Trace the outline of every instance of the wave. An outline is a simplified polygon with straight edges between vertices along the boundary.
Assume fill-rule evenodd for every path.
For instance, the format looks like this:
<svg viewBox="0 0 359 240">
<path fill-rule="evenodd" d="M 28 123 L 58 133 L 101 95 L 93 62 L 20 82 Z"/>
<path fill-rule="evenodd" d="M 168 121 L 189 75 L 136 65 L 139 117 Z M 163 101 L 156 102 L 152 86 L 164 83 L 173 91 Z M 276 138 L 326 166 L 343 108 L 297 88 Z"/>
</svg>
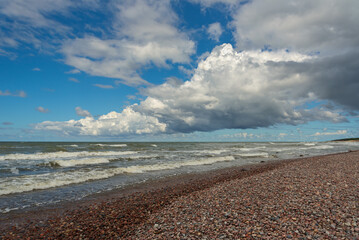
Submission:
<svg viewBox="0 0 359 240">
<path fill-rule="evenodd" d="M 236 159 L 232 156 L 227 156 L 223 157 L 216 157 L 210 158 L 200 159 L 189 161 L 185 161 L 173 163 L 156 164 L 150 165 L 138 165 L 122 168 L 121 168 L 124 173 L 141 173 L 149 171 L 164 170 L 174 169 L 186 166 L 208 165 L 213 164 L 218 162 L 231 161 L 235 160 Z"/>
<path fill-rule="evenodd" d="M 19 169 L 15 168 L 17 167 L 13 167 L 10 169 L 11 173 L 18 175 L 19 173 Z"/>
<path fill-rule="evenodd" d="M 9 149 L 13 148 L 18 149 L 31 148 L 31 146 L 11 146 L 7 145 L 3 146 L 5 145 L 0 145 L 0 148 L 4 148 Z"/>
<path fill-rule="evenodd" d="M 0 213 L 7 213 L 14 210 L 18 210 L 20 208 L 16 207 L 14 208 L 10 208 L 0 209 Z"/>
<path fill-rule="evenodd" d="M 150 165 L 139 165 L 124 167 L 104 169 L 98 169 L 90 170 L 82 169 L 79 171 L 57 172 L 35 175 L 22 176 L 21 178 L 15 177 L 9 177 L 0 182 L 0 195 L 12 194 L 17 193 L 50 188 L 63 186 L 73 184 L 83 183 L 83 182 L 108 178 L 119 174 L 130 173 L 141 173 L 150 171 L 167 170 L 179 168 L 187 166 L 208 165 L 219 162 L 232 161 L 236 159 L 232 156 L 227 156 L 225 157 L 217 157 L 178 162 L 168 163 L 161 163 Z"/>
<path fill-rule="evenodd" d="M 310 147 L 311 149 L 315 149 L 322 150 L 335 148 L 333 146 L 329 145 L 323 145 L 319 146 Z"/>
<path fill-rule="evenodd" d="M 359 146 L 359 141 L 339 141 L 341 142 L 337 141 L 339 142 L 333 142 L 332 144 L 343 146 L 357 146 L 355 147 Z"/>
<path fill-rule="evenodd" d="M 204 155 L 202 154 L 209 155 L 219 155 L 223 153 L 228 152 L 228 150 L 221 149 L 223 150 L 196 150 L 180 151 L 172 151 L 174 154 L 175 152 L 182 153 L 192 153 L 196 155 Z"/>
<path fill-rule="evenodd" d="M 246 151 L 244 152 L 256 150 L 266 149 L 266 147 L 265 146 L 262 146 L 258 147 L 244 148 L 243 147 L 239 149 L 242 151 Z"/>
<path fill-rule="evenodd" d="M 91 144 L 92 146 L 107 147 L 125 147 L 128 145 L 126 144 Z"/>
<path fill-rule="evenodd" d="M 57 159 L 78 158 L 90 157 L 101 156 L 114 156 L 114 157 L 118 156 L 135 154 L 138 152 L 130 151 L 103 151 L 91 152 L 87 151 L 71 152 L 67 152 L 60 151 L 56 152 L 52 152 L 27 154 L 14 153 L 16 154 L 8 154 L 1 156 L 0 157 L 0 161 L 9 160 L 36 160 Z"/>
<path fill-rule="evenodd" d="M 162 158 L 163 159 L 167 157 L 163 155 L 150 154 L 144 155 L 138 154 L 140 155 L 132 155 L 124 157 L 120 157 L 119 159 L 129 160 L 148 159 L 160 159 Z"/>
<path fill-rule="evenodd" d="M 35 175 L 28 175 L 21 178 L 10 177 L 6 179 L 6 182 L 0 182 L 0 195 L 4 195 L 9 194 L 25 192 L 63 186 L 67 185 L 80 183 L 92 180 L 104 179 L 115 175 L 115 172 L 100 170 L 94 170 L 90 171 L 84 171 L 62 172 L 50 173 Z"/>
<path fill-rule="evenodd" d="M 56 147 L 71 147 L 75 148 L 80 147 L 76 144 L 72 144 L 68 145 L 69 144 L 65 144 L 61 145 L 56 145 Z"/>
<path fill-rule="evenodd" d="M 237 154 L 238 156 L 243 157 L 268 157 L 269 155 L 268 153 L 264 152 L 255 152 L 253 153 L 241 153 Z"/>
<path fill-rule="evenodd" d="M 45 164 L 45 165 L 49 165 L 52 167 L 69 167 L 81 165 L 93 165 L 98 164 L 109 163 L 110 161 L 110 159 L 106 158 L 80 158 L 82 159 L 68 160 L 56 160 Z"/>
<path fill-rule="evenodd" d="M 5 174 L 11 173 L 17 175 L 19 174 L 19 169 L 15 167 L 9 167 L 11 168 L 7 167 L 0 167 L 0 177 L 2 173 L 7 173 Z"/>
</svg>

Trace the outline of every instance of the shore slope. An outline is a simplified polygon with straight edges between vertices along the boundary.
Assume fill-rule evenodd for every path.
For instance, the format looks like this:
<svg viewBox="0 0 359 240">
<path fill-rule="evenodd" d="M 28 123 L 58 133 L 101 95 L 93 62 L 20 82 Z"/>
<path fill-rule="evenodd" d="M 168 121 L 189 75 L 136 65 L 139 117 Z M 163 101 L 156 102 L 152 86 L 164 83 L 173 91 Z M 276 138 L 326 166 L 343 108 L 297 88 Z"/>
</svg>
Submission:
<svg viewBox="0 0 359 240">
<path fill-rule="evenodd" d="M 35 239 L 86 239 L 111 238 L 134 239 L 207 239 L 221 238 L 225 239 L 248 238 L 270 239 L 277 238 L 294 238 L 313 239 L 317 237 L 332 238 L 336 237 L 354 239 L 359 236 L 359 151 L 300 159 L 272 162 L 199 174 L 191 174 L 164 179 L 141 185 L 129 191 L 116 191 L 74 206 L 64 205 L 62 211 L 45 209 L 46 214 L 38 212 L 38 218 L 32 216 L 35 212 L 12 214 L 3 217 L 2 237 L 6 239 L 30 238 Z"/>
</svg>

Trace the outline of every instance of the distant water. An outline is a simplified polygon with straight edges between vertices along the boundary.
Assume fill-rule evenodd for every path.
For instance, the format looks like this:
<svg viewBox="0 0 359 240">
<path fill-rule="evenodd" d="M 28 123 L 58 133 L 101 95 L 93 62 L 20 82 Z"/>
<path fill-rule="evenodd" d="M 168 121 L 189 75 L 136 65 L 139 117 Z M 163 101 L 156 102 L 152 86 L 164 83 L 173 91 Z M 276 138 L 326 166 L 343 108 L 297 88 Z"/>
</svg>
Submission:
<svg viewBox="0 0 359 240">
<path fill-rule="evenodd" d="M 259 162 L 265 160 L 285 159 L 318 155 L 341 152 L 345 152 L 349 150 L 359 150 L 359 143 L 350 142 L 300 143 L 274 143 L 270 142 L 262 143 L 108 143 L 78 142 L 74 143 L 54 142 L 33 143 L 23 142 L 0 142 L 0 213 L 5 213 L 13 210 L 49 204 L 64 201 L 80 199 L 91 194 L 126 186 L 151 179 L 184 173 L 204 171 Z"/>
</svg>

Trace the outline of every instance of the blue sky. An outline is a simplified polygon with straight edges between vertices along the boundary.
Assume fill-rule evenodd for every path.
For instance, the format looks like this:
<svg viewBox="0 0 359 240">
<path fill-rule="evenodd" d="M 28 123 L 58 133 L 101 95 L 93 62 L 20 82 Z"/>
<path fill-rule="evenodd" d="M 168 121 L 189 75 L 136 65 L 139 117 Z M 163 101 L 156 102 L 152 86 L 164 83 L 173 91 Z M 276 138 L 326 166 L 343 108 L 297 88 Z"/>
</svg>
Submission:
<svg viewBox="0 0 359 240">
<path fill-rule="evenodd" d="M 235 0 L 139 0 L 133 1 L 101 0 L 81 1 L 59 0 L 3 0 L 0 4 L 0 141 L 320 141 L 359 136 L 359 26 L 359 3 L 354 0 L 341 1 L 329 0 L 310 1 L 264 0 L 241 1 Z"/>
</svg>

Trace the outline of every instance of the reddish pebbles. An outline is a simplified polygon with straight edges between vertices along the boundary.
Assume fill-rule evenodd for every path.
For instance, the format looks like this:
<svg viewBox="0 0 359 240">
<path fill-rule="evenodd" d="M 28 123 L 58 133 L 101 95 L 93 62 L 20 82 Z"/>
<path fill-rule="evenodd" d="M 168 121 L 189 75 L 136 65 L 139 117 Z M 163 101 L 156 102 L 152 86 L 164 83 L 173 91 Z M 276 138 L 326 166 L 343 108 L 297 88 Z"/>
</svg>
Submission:
<svg viewBox="0 0 359 240">
<path fill-rule="evenodd" d="M 180 176 L 154 182 L 134 193 L 121 195 L 120 193 L 109 195 L 112 199 L 93 204 L 93 201 L 63 212 L 57 216 L 51 214 L 41 221 L 28 222 L 15 227 L 8 227 L 0 234 L 0 238 L 9 239 L 122 239 L 196 239 L 277 238 L 293 238 L 314 239 L 318 237 L 329 238 L 356 238 L 359 233 L 359 205 L 358 185 L 359 165 L 359 152 L 347 153 L 304 159 L 261 164 L 241 168 L 225 169 L 204 174 Z"/>
<path fill-rule="evenodd" d="M 359 239 L 359 152 L 350 152 L 352 153 L 334 155 L 305 159 L 279 168 L 246 178 L 233 180 L 179 198 L 156 214 L 151 215 L 149 219 L 139 227 L 132 239 L 292 239 Z"/>
</svg>

